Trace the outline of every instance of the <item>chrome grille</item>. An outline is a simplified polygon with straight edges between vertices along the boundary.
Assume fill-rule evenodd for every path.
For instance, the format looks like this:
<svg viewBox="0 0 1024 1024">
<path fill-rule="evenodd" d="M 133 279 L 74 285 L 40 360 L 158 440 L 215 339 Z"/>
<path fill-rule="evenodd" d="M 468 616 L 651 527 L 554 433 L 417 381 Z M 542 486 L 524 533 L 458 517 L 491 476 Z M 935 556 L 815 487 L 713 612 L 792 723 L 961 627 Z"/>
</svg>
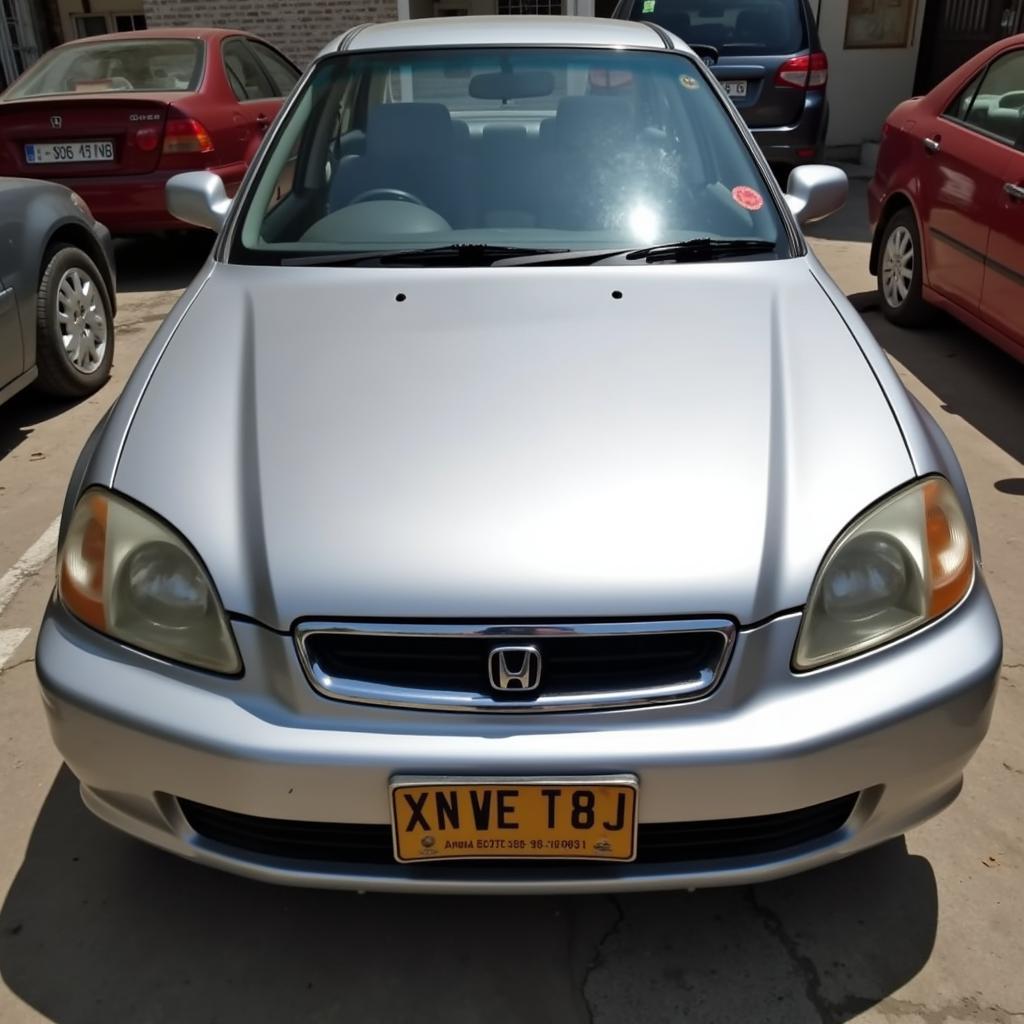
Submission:
<svg viewBox="0 0 1024 1024">
<path fill-rule="evenodd" d="M 336 699 L 387 706 L 486 712 L 538 712 L 620 707 L 673 702 L 705 695 L 714 687 L 724 669 L 734 636 L 734 625 L 726 619 L 703 620 L 495 625 L 323 622 L 302 624 L 295 633 L 299 654 L 312 685 L 323 694 Z M 492 689 L 488 661 L 494 650 L 519 643 L 539 651 L 542 675 L 539 687 L 528 692 Z"/>
</svg>

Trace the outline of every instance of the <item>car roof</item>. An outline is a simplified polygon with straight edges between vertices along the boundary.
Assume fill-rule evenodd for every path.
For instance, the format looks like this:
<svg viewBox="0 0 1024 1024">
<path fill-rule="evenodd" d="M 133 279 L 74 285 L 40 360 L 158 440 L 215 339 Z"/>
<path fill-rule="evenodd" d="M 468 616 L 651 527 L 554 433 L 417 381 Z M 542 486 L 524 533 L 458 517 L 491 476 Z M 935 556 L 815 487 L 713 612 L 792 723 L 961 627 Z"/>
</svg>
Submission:
<svg viewBox="0 0 1024 1024">
<path fill-rule="evenodd" d="M 419 19 L 362 25 L 339 36 L 320 52 L 325 54 L 344 49 L 349 52 L 362 50 L 424 48 L 471 45 L 544 46 L 567 46 L 675 49 L 690 51 L 680 40 L 648 24 L 634 21 L 563 16 L 498 16 L 468 16 Z"/>
<path fill-rule="evenodd" d="M 206 41 L 240 35 L 255 38 L 251 33 L 221 28 L 191 27 L 148 29 L 127 32 L 111 33 L 89 36 L 62 44 L 65 47 L 100 42 L 119 42 L 126 43 L 139 40 L 156 39 L 173 39 Z"/>
</svg>

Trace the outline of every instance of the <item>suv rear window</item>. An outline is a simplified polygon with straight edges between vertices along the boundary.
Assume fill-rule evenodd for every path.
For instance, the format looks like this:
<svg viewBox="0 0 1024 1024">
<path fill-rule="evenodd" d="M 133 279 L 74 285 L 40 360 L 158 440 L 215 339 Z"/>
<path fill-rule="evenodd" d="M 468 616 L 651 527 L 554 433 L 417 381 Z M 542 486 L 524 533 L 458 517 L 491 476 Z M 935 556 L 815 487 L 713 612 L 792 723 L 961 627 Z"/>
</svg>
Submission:
<svg viewBox="0 0 1024 1024">
<path fill-rule="evenodd" d="M 194 91 L 198 86 L 202 70 L 202 44 L 196 40 L 178 39 L 152 39 L 148 40 L 115 41 L 75 44 L 55 49 L 40 59 L 28 73 L 8 91 L 5 98 L 12 99 L 49 95 L 138 91 Z"/>
<path fill-rule="evenodd" d="M 802 8 L 799 0 L 726 0 L 633 0 L 629 20 L 654 22 L 691 44 L 712 45 L 724 56 L 788 55 L 806 49 L 808 45 Z"/>
</svg>

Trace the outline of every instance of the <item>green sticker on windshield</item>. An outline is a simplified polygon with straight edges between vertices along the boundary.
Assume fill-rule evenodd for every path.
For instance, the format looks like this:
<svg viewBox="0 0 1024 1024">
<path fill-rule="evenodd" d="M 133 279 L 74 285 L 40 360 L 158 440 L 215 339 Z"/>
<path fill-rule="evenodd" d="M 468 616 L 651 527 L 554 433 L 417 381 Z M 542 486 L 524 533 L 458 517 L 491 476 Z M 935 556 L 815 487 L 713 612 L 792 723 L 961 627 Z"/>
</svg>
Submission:
<svg viewBox="0 0 1024 1024">
<path fill-rule="evenodd" d="M 642 13 L 646 14 L 653 13 L 655 9 L 655 4 L 656 0 L 643 0 Z"/>
</svg>

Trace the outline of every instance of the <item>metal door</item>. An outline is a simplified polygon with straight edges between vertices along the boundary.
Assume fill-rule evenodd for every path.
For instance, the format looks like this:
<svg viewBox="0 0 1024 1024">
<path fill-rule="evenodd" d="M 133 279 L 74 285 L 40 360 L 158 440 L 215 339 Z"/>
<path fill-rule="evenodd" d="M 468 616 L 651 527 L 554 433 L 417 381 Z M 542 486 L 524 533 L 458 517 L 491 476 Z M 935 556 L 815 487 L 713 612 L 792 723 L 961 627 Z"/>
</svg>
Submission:
<svg viewBox="0 0 1024 1024">
<path fill-rule="evenodd" d="M 924 93 L 969 59 L 991 44 L 1024 29 L 1024 0 L 930 0 L 925 13 L 920 54 L 914 86 L 915 94 Z"/>
</svg>

